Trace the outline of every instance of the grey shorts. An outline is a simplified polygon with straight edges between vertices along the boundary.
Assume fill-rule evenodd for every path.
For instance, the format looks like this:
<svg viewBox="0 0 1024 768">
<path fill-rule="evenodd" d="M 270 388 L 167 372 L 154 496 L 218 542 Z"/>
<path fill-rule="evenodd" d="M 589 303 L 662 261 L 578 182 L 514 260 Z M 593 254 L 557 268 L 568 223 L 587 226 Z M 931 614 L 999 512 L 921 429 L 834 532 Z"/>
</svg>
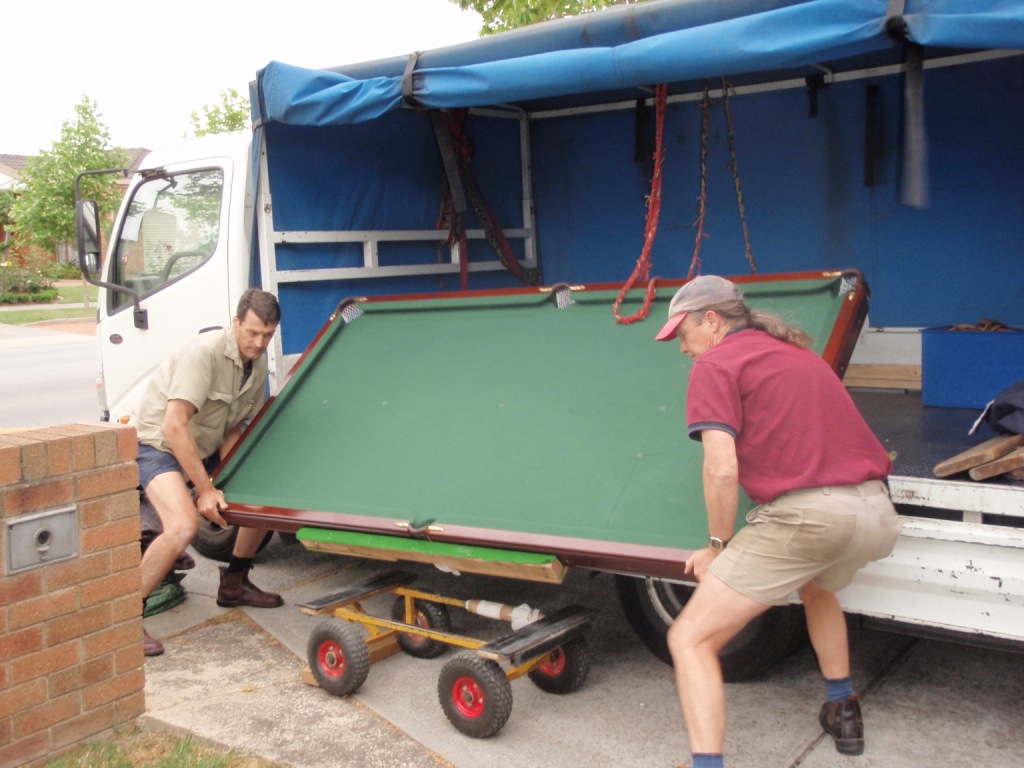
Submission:
<svg viewBox="0 0 1024 768">
<path fill-rule="evenodd" d="M 139 443 L 138 447 L 137 462 L 139 473 L 139 487 L 144 491 L 151 480 L 157 475 L 168 472 L 176 472 L 181 474 L 186 483 L 191 487 L 191 482 L 173 454 L 156 448 L 147 444 Z M 219 463 L 219 452 L 214 452 L 214 454 L 203 461 L 204 466 L 208 472 L 212 472 Z"/>
<path fill-rule="evenodd" d="M 827 487 L 788 492 L 769 503 L 753 508 L 747 516 L 747 525 L 738 532 L 712 564 L 711 572 L 732 589 L 762 604 L 774 605 L 785 604 L 793 593 L 809 582 L 833 593 L 848 585 L 858 570 L 869 562 L 889 555 L 898 540 L 901 524 L 883 481 L 873 480 L 856 485 Z"/>
<path fill-rule="evenodd" d="M 166 472 L 177 472 L 185 476 L 181 467 L 173 454 L 158 449 L 146 444 L 139 443 L 137 461 L 139 472 L 139 484 L 144 491 L 153 477 Z"/>
</svg>

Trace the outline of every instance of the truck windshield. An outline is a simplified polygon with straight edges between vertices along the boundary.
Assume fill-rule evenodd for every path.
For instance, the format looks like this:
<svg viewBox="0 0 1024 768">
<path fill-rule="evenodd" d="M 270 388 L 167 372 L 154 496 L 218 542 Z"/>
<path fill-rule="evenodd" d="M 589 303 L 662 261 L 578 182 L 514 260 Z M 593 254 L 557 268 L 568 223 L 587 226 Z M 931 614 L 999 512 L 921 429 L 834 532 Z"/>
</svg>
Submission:
<svg viewBox="0 0 1024 768">
<path fill-rule="evenodd" d="M 166 284 L 200 267 L 215 251 L 219 237 L 224 173 L 221 169 L 208 169 L 173 175 L 164 175 L 148 179 L 136 188 L 118 236 L 115 261 L 111 266 L 109 278 L 111 282 L 130 288 L 142 297 L 159 290 Z M 111 310 L 132 303 L 131 297 L 120 292 L 110 292 Z"/>
</svg>

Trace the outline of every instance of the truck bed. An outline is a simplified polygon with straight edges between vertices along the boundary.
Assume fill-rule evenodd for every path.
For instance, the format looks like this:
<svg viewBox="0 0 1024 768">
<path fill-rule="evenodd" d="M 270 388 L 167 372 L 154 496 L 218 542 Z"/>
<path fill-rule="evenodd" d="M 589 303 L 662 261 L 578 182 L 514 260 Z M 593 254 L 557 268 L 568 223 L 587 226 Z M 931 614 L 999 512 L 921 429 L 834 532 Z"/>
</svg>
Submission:
<svg viewBox="0 0 1024 768">
<path fill-rule="evenodd" d="M 976 410 L 930 407 L 923 405 L 919 392 L 871 390 L 851 390 L 851 395 L 875 433 L 894 455 L 893 476 L 890 481 L 894 499 L 904 513 L 949 520 L 1016 526 L 1024 525 L 1024 507 L 1020 504 L 1024 483 L 1001 476 L 982 482 L 972 481 L 966 472 L 944 478 L 936 478 L 932 470 L 936 464 L 996 435 L 987 425 L 982 425 L 974 436 L 967 433 L 981 412 Z"/>
</svg>

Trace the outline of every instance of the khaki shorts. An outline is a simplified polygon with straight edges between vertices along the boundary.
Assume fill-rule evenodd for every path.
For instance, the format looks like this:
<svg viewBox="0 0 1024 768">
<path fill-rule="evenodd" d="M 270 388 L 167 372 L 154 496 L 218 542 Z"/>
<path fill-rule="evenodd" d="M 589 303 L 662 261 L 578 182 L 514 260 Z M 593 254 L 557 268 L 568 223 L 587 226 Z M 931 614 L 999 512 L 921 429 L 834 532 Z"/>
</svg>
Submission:
<svg viewBox="0 0 1024 768">
<path fill-rule="evenodd" d="M 769 503 L 753 508 L 747 516 L 747 525 L 738 532 L 712 564 L 711 572 L 732 589 L 762 604 L 778 605 L 787 603 L 791 594 L 811 581 L 825 590 L 835 592 L 848 585 L 858 570 L 869 562 L 889 555 L 898 540 L 901 524 L 883 481 L 873 480 L 856 485 L 828 487 L 787 492 Z"/>
</svg>

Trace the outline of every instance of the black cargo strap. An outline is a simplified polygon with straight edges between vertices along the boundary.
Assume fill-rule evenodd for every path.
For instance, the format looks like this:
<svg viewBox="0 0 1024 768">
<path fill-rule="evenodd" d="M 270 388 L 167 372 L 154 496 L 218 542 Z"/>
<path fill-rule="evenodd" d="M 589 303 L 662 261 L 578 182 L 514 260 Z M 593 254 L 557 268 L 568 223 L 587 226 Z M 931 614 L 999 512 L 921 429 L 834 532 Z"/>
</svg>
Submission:
<svg viewBox="0 0 1024 768">
<path fill-rule="evenodd" d="M 406 64 L 402 80 L 402 93 L 403 99 L 407 105 L 417 109 L 421 109 L 425 106 L 417 100 L 414 94 L 414 75 L 420 52 L 417 51 L 411 54 Z"/>
</svg>

